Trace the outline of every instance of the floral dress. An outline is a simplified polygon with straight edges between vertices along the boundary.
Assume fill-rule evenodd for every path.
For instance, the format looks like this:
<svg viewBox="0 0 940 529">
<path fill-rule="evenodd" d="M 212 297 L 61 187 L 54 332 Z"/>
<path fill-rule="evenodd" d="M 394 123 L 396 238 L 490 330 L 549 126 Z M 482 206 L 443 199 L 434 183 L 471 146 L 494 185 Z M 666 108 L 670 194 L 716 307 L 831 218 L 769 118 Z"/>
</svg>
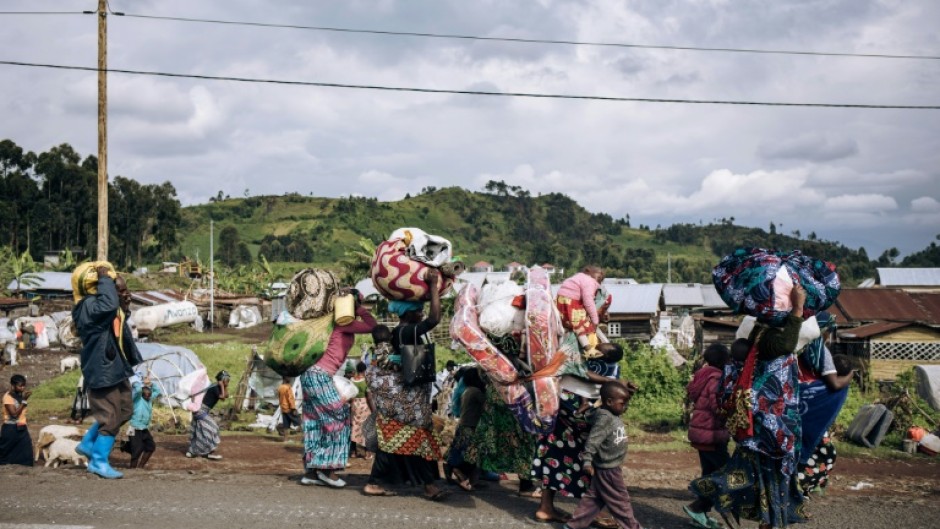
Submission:
<svg viewBox="0 0 940 529">
<path fill-rule="evenodd" d="M 535 458 L 532 463 L 531 475 L 533 480 L 541 483 L 543 488 L 554 490 L 564 496 L 579 498 L 590 488 L 590 477 L 584 471 L 582 456 L 590 431 L 590 424 L 586 415 L 577 413 L 582 403 L 582 398 L 564 390 L 560 397 L 560 408 L 554 430 L 550 433 L 538 439 Z"/>
</svg>

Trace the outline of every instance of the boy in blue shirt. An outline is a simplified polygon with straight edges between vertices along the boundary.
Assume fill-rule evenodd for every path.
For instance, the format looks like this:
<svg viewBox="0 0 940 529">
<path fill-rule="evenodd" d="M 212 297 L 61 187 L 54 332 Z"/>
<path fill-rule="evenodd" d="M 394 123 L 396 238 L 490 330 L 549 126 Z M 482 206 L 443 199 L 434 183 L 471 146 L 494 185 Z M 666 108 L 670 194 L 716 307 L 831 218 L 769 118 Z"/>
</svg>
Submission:
<svg viewBox="0 0 940 529">
<path fill-rule="evenodd" d="M 130 468 L 143 469 L 155 450 L 156 446 L 153 438 L 149 430 L 152 416 L 153 401 L 161 395 L 159 388 L 152 387 L 150 378 L 146 377 L 142 384 L 138 381 L 132 385 L 133 411 L 130 424 L 133 429 L 130 439 L 130 447 L 131 455 Z"/>
</svg>

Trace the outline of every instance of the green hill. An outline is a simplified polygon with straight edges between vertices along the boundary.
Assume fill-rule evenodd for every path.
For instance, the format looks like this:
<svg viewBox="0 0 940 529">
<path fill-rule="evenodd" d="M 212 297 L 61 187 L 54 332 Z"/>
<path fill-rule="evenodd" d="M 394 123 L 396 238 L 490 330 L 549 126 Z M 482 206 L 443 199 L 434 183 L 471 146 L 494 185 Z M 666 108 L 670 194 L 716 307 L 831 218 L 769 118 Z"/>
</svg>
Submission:
<svg viewBox="0 0 940 529">
<path fill-rule="evenodd" d="M 567 196 L 555 193 L 533 197 L 526 191 L 497 182 L 487 188 L 493 192 L 471 192 L 461 188 L 427 189 L 422 194 L 392 202 L 381 202 L 373 198 L 355 197 L 332 199 L 293 194 L 220 200 L 184 209 L 180 237 L 182 254 L 206 260 L 209 252 L 209 220 L 214 220 L 216 237 L 226 228 L 233 228 L 252 256 L 264 255 L 269 261 L 335 267 L 347 251 L 356 248 L 363 237 L 376 243 L 386 238 L 395 228 L 413 226 L 451 239 L 456 253 L 469 265 L 484 259 L 499 268 L 514 260 L 524 263 L 549 263 L 570 269 L 591 262 L 605 267 L 610 277 L 632 277 L 640 281 L 667 281 L 670 262 L 673 282 L 710 282 L 710 271 L 721 256 L 738 246 L 761 246 L 787 250 L 796 249 L 837 263 L 845 284 L 851 286 L 874 274 L 874 266 L 863 249 L 853 250 L 835 242 L 799 239 L 758 229 L 736 226 L 727 220 L 707 225 L 679 224 L 656 230 L 647 226 L 631 227 L 628 219 L 613 219 L 610 215 L 590 213 Z M 224 251 L 217 243 L 216 252 Z"/>
</svg>

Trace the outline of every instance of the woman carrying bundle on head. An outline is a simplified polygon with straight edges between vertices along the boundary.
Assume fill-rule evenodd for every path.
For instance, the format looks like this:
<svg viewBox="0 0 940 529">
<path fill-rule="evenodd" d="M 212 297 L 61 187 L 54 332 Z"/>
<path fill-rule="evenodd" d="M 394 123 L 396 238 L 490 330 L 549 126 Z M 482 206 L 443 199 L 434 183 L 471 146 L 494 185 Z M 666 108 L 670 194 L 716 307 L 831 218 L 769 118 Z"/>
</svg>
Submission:
<svg viewBox="0 0 940 529">
<path fill-rule="evenodd" d="M 376 455 L 368 482 L 363 491 L 367 496 L 388 496 L 396 494 L 381 485 L 409 481 L 424 488 L 424 497 L 432 501 L 440 501 L 448 495 L 438 485 L 438 471 L 437 462 L 441 457 L 441 441 L 433 426 L 430 394 L 434 371 L 430 371 L 431 378 L 425 383 L 406 384 L 403 362 L 403 352 L 407 346 L 429 343 L 428 333 L 437 326 L 441 318 L 440 293 L 438 287 L 441 278 L 438 270 L 429 268 L 425 277 L 430 291 L 430 311 L 425 319 L 423 301 L 390 301 L 389 311 L 398 315 L 399 323 L 388 337 L 376 337 L 377 349 L 381 343 L 388 343 L 389 347 L 376 351 L 375 365 L 367 371 L 368 397 L 374 411 L 379 450 Z"/>
<path fill-rule="evenodd" d="M 301 375 L 304 446 L 303 460 L 306 474 L 301 480 L 302 485 L 325 485 L 335 488 L 342 488 L 347 483 L 337 475 L 337 471 L 345 469 L 348 462 L 351 430 L 350 412 L 349 407 L 339 394 L 333 378 L 345 363 L 349 352 L 355 341 L 355 335 L 370 333 L 376 325 L 376 321 L 367 308 L 363 306 L 361 297 L 357 291 L 349 289 L 339 292 L 340 296 L 352 294 L 355 299 L 355 319 L 349 324 L 335 326 L 331 334 L 324 354 L 316 363 Z"/>
<path fill-rule="evenodd" d="M 803 497 L 799 490 L 796 476 L 801 437 L 801 424 L 798 395 L 799 370 L 795 350 L 799 337 L 806 294 L 800 284 L 795 284 L 790 295 L 792 310 L 786 318 L 782 328 L 756 325 L 749 338 L 751 349 L 736 380 L 730 380 L 723 387 L 719 402 L 729 412 L 727 427 L 738 443 L 728 463 L 720 470 L 692 481 L 689 488 L 699 498 L 688 507 L 694 513 L 703 513 L 710 505 L 731 525 L 728 515 L 736 521 L 743 518 L 759 522 L 760 529 L 776 528 L 804 522 Z"/>
</svg>

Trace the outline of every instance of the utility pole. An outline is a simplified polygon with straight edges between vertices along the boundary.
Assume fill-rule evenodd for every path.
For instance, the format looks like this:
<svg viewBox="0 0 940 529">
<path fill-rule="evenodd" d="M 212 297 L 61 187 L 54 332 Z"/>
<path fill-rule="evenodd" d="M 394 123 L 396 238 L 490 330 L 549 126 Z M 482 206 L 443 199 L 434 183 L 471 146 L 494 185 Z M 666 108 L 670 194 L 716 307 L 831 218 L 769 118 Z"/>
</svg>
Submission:
<svg viewBox="0 0 940 529">
<path fill-rule="evenodd" d="M 97 260 L 104 261 L 108 260 L 108 244 L 109 240 L 108 219 L 108 185 L 107 162 L 107 19 L 108 11 L 107 0 L 99 0 L 97 13 L 98 17 L 98 192 Z"/>
<path fill-rule="evenodd" d="M 210 298 L 209 321 L 210 332 L 214 332 L 214 221 L 210 219 L 210 271 L 209 275 L 210 283 Z"/>
</svg>

